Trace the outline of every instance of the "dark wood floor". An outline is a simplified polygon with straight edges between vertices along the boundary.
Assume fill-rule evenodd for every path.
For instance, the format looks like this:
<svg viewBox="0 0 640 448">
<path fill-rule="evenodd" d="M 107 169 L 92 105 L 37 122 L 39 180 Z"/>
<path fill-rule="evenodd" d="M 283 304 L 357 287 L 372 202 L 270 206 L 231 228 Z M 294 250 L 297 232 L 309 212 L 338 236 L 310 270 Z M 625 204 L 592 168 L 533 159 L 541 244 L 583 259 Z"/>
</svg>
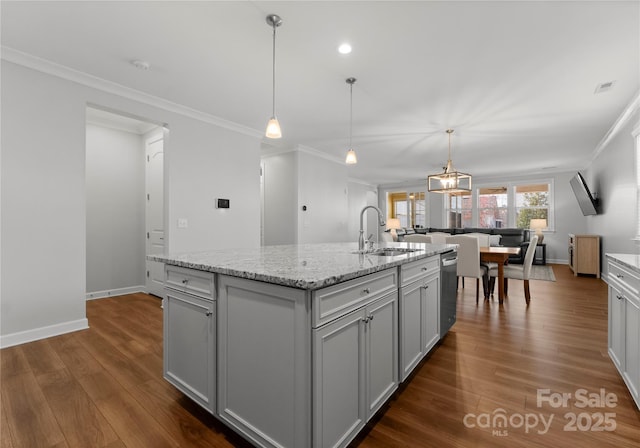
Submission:
<svg viewBox="0 0 640 448">
<path fill-rule="evenodd" d="M 458 320 L 456 325 L 353 445 L 363 448 L 374 447 L 637 447 L 640 440 L 640 415 L 607 354 L 607 285 L 598 278 L 573 277 L 567 266 L 553 265 L 557 282 L 531 281 L 532 305 L 525 307 L 522 282 L 512 281 L 509 290 L 510 296 L 501 307 L 496 301 L 475 303 L 475 282 L 470 282 L 458 295 Z M 162 379 L 162 313 L 159 299 L 141 293 L 87 302 L 90 329 L 1 350 L 1 398 L 0 447 L 231 447 L 248 445 Z M 617 397 L 616 407 L 578 408 L 574 395 L 579 389 L 598 394 L 602 390 Z M 536 406 L 537 390 L 571 394 L 566 407 Z M 507 427 L 492 425 L 491 418 L 497 415 L 507 416 Z M 541 420 L 533 427 L 541 415 L 550 425 L 546 434 Z M 588 431 L 599 427 L 615 427 L 614 431 Z M 598 414 L 611 413 L 604 425 Z M 532 427 L 519 426 L 527 418 Z M 568 413 L 577 414 L 574 426 Z M 566 432 L 565 425 L 578 429 Z"/>
</svg>

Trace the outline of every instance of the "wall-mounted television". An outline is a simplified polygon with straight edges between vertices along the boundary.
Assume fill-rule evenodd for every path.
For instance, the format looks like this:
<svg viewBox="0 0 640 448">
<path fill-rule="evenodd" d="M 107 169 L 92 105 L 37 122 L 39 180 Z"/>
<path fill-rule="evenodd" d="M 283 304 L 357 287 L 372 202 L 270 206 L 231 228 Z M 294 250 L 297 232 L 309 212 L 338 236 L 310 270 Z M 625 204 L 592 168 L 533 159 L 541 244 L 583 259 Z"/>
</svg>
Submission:
<svg viewBox="0 0 640 448">
<path fill-rule="evenodd" d="M 580 172 L 577 172 L 575 176 L 570 181 L 570 183 L 583 215 L 597 215 L 599 203 L 598 199 L 593 197 L 583 177 Z"/>
</svg>

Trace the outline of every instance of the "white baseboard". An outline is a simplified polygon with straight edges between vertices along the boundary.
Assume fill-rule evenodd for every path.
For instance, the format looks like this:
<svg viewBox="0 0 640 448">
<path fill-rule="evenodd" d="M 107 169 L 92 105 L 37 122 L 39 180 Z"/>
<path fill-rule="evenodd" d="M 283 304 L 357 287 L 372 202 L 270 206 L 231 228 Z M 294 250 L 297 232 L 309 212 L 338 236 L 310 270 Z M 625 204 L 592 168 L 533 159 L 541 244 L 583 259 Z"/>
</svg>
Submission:
<svg viewBox="0 0 640 448">
<path fill-rule="evenodd" d="M 0 348 L 5 348 L 55 336 L 89 328 L 87 318 L 76 320 L 34 329 L 0 336 Z"/>
<path fill-rule="evenodd" d="M 146 293 L 146 286 L 142 285 L 138 285 L 136 286 L 107 290 L 88 293 L 86 295 L 86 300 L 90 300 L 111 297 L 142 292 Z"/>
</svg>

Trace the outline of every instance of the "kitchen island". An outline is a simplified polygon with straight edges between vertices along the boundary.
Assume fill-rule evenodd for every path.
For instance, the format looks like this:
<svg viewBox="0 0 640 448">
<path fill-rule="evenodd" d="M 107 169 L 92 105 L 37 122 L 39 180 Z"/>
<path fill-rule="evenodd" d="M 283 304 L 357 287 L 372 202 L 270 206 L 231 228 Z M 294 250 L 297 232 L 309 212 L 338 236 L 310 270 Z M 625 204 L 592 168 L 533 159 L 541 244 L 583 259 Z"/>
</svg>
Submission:
<svg viewBox="0 0 640 448">
<path fill-rule="evenodd" d="M 634 254 L 606 253 L 606 258 L 608 266 L 607 272 L 608 294 L 608 351 L 609 355 L 625 383 L 638 408 L 640 408 L 640 255 Z"/>
<path fill-rule="evenodd" d="M 330 244 L 290 245 L 149 257 L 165 264 L 164 331 L 164 376 L 172 384 L 254 444 L 267 447 L 330 447 L 347 445 L 395 391 L 400 383 L 439 340 L 440 255 L 455 250 L 455 246 L 407 243 L 386 243 L 375 253 L 357 253 L 357 244 L 338 243 Z"/>
</svg>

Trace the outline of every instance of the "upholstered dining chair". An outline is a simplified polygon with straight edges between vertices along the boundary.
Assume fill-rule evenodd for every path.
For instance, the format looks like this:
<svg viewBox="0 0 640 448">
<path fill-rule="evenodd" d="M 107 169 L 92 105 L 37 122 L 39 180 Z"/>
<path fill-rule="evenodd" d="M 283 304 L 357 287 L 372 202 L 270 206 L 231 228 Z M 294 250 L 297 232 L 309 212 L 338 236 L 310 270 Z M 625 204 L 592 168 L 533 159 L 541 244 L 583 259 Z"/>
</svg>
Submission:
<svg viewBox="0 0 640 448">
<path fill-rule="evenodd" d="M 432 241 L 431 237 L 423 234 L 412 234 L 405 236 L 405 237 L 403 241 L 405 242 L 422 243 L 431 243 Z"/>
<path fill-rule="evenodd" d="M 522 265 L 513 265 L 509 264 L 504 267 L 504 291 L 506 296 L 508 292 L 508 278 L 524 280 L 524 289 L 525 299 L 527 306 L 530 302 L 530 298 L 529 279 L 537 242 L 539 238 L 535 235 L 531 237 L 525 256 L 524 261 Z M 495 279 L 498 275 L 498 270 L 496 268 L 489 270 L 488 274 L 490 278 L 490 289 L 492 295 L 495 285 Z"/>
<path fill-rule="evenodd" d="M 482 233 L 478 232 L 472 232 L 470 233 L 465 233 L 464 236 L 471 236 L 477 238 L 479 242 L 480 247 L 490 247 L 490 238 L 489 234 Z M 493 262 L 482 262 L 481 260 L 481 265 L 486 267 L 487 270 L 492 269 L 497 269 L 497 263 Z"/>
<path fill-rule="evenodd" d="M 458 244 L 458 250 L 457 277 L 470 277 L 476 279 L 476 303 L 479 299 L 479 282 L 481 278 L 483 282 L 483 294 L 484 298 L 488 298 L 488 283 L 487 268 L 480 265 L 480 259 L 479 242 L 477 238 L 460 235 L 446 237 L 446 244 Z"/>
<path fill-rule="evenodd" d="M 394 240 L 393 235 L 389 232 L 380 232 L 379 241 L 380 242 L 393 242 Z"/>
<path fill-rule="evenodd" d="M 446 238 L 452 235 L 442 232 L 430 232 L 432 233 L 427 233 L 426 235 L 431 237 L 431 242 L 435 244 L 446 244 Z"/>
</svg>

